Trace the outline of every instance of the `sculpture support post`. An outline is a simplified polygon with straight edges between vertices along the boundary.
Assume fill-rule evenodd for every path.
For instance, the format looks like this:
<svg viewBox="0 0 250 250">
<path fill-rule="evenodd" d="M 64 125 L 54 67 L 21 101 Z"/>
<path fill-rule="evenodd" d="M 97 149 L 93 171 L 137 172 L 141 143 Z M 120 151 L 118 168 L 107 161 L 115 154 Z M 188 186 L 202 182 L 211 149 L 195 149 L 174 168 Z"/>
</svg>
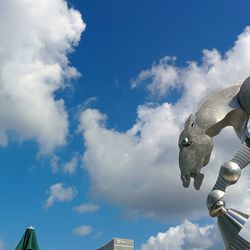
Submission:
<svg viewBox="0 0 250 250">
<path fill-rule="evenodd" d="M 211 217 L 217 217 L 217 221 L 226 249 L 234 250 L 238 250 L 242 249 L 243 250 L 250 249 L 250 216 L 244 213 L 238 211 L 234 209 L 227 209 L 224 202 L 223 197 L 225 193 L 221 190 L 212 190 L 208 196 L 207 201 L 207 206 Z"/>
<path fill-rule="evenodd" d="M 218 226 L 226 247 L 226 249 L 234 250 L 245 249 L 250 249 L 250 223 L 249 216 L 241 212 L 237 211 L 233 209 L 227 209 L 224 207 L 222 208 L 222 212 L 218 217 Z"/>
<path fill-rule="evenodd" d="M 225 203 L 223 199 L 226 191 L 227 187 L 236 183 L 240 177 L 241 171 L 249 162 L 250 153 L 250 149 L 244 142 L 239 150 L 231 161 L 223 163 L 220 169 L 219 175 L 215 185 L 212 190 L 209 194 L 207 200 L 207 205 L 209 212 L 210 216 L 214 217 L 218 217 L 218 225 L 224 242 L 227 249 L 250 249 L 250 226 L 249 215 L 243 213 L 233 209 L 229 209 L 225 208 Z"/>
</svg>

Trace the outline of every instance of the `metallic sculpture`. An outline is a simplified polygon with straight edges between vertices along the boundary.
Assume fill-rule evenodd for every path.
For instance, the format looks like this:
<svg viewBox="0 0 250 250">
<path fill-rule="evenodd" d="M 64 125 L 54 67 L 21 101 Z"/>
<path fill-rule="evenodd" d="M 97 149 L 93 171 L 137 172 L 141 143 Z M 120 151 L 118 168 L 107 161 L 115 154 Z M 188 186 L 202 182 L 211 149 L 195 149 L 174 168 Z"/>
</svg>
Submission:
<svg viewBox="0 0 250 250">
<path fill-rule="evenodd" d="M 240 176 L 243 168 L 250 163 L 250 124 L 249 120 L 250 112 L 250 76 L 243 83 L 237 84 L 214 91 L 204 98 L 198 107 L 196 113 L 190 115 L 185 124 L 185 128 L 180 135 L 179 140 L 179 146 L 180 150 L 179 157 L 179 162 L 182 182 L 184 187 L 189 187 L 191 178 L 194 178 L 194 185 L 195 189 L 199 190 L 203 180 L 204 176 L 200 171 L 202 167 L 206 166 L 209 162 L 213 146 L 213 137 L 219 134 L 221 130 L 227 126 L 232 126 L 238 137 L 242 142 L 241 146 L 233 158 L 229 161 L 222 164 L 218 178 L 212 190 L 207 197 L 207 206 L 210 216 L 218 218 L 218 224 L 225 244 L 227 249 L 250 249 L 250 220 L 249 216 L 233 209 L 226 209 L 223 198 L 228 186 L 236 183 Z"/>
</svg>

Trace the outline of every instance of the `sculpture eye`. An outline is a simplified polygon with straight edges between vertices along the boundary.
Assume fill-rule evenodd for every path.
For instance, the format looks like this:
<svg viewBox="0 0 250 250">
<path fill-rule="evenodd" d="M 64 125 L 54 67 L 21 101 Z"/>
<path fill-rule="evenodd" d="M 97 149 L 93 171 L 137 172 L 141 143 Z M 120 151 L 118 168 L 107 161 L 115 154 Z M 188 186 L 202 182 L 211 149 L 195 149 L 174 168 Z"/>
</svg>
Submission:
<svg viewBox="0 0 250 250">
<path fill-rule="evenodd" d="M 189 144 L 190 146 L 192 142 L 189 138 L 185 137 L 182 141 L 182 145 L 185 147 L 189 146 Z"/>
</svg>

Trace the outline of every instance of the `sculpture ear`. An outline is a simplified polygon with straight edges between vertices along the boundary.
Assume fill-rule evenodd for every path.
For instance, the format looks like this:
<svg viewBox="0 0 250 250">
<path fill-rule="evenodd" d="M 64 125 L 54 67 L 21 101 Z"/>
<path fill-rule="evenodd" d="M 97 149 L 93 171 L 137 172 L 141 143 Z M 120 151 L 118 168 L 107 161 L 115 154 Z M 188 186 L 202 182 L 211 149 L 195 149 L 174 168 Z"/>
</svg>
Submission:
<svg viewBox="0 0 250 250">
<path fill-rule="evenodd" d="M 191 114 L 190 115 L 186 121 L 185 124 L 185 128 L 189 128 L 193 126 L 194 122 L 194 116 L 195 115 Z"/>
</svg>

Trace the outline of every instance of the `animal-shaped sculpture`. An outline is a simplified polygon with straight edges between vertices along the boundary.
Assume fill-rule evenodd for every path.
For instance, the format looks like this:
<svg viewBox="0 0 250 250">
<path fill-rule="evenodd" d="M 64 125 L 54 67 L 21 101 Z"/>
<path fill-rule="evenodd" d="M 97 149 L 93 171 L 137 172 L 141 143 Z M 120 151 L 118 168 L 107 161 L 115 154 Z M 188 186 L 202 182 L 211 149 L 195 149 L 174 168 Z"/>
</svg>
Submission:
<svg viewBox="0 0 250 250">
<path fill-rule="evenodd" d="M 185 123 L 185 127 L 179 138 L 179 146 L 180 150 L 179 157 L 179 164 L 181 172 L 181 179 L 184 187 L 189 187 L 192 177 L 194 180 L 194 185 L 195 189 L 199 190 L 203 180 L 204 175 L 200 172 L 202 168 L 208 164 L 213 147 L 213 137 L 219 134 L 221 130 L 227 126 L 233 127 L 238 137 L 242 142 L 241 146 L 233 158 L 229 161 L 222 164 L 218 178 L 212 190 L 209 194 L 207 200 L 207 205 L 210 215 L 213 217 L 217 216 L 219 220 L 224 220 L 225 216 L 220 216 L 226 214 L 230 217 L 229 213 L 235 213 L 225 208 L 225 203 L 223 199 L 227 186 L 231 185 L 237 182 L 241 174 L 241 170 L 250 163 L 250 134 L 248 130 L 250 130 L 248 123 L 250 114 L 250 76 L 244 82 L 232 85 L 215 91 L 209 94 L 199 105 L 195 114 L 191 114 Z M 233 234 L 230 234 L 230 228 L 223 236 L 225 241 L 232 243 Z M 235 249 L 250 249 L 250 241 L 243 245 L 248 247 Z M 239 215 L 246 221 L 248 217 L 239 212 L 236 217 Z M 240 238 L 236 244 L 240 244 L 244 239 Z M 240 228 L 234 231 L 239 232 Z"/>
<path fill-rule="evenodd" d="M 244 139 L 248 117 L 248 111 L 250 111 L 250 101 L 247 106 L 246 106 L 244 101 L 240 102 L 240 97 L 247 95 L 240 92 L 249 92 L 249 102 L 250 100 L 250 77 L 242 84 L 237 84 L 217 90 L 209 94 L 200 104 L 196 113 L 190 115 L 185 124 L 185 128 L 180 135 L 179 140 L 179 145 L 180 151 L 179 158 L 179 162 L 181 173 L 181 177 L 184 187 L 188 187 L 190 182 L 190 177 L 194 178 L 194 185 L 197 190 L 200 188 L 203 178 L 203 174 L 200 173 L 201 168 L 208 164 L 213 147 L 213 141 L 212 137 L 216 136 L 225 126 L 232 126 L 240 140 Z"/>
</svg>

